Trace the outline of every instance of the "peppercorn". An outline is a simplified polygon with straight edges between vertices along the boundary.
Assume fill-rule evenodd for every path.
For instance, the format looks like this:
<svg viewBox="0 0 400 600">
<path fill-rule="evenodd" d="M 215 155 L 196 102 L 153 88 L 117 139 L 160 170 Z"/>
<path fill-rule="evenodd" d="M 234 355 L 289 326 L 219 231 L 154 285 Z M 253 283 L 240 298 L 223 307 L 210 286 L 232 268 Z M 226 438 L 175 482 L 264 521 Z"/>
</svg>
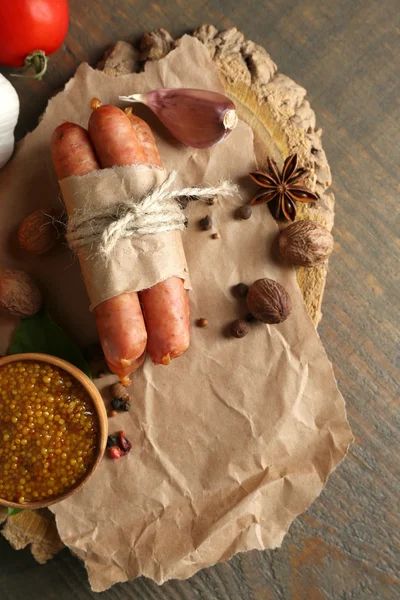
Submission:
<svg viewBox="0 0 400 600">
<path fill-rule="evenodd" d="M 120 410 L 121 408 L 122 400 L 118 398 L 113 398 L 111 402 L 111 406 L 113 410 Z"/>
<path fill-rule="evenodd" d="M 244 283 L 240 283 L 236 285 L 235 285 L 233 289 L 233 292 L 235 296 L 239 298 L 243 298 L 246 297 L 249 287 L 249 286 Z"/>
<path fill-rule="evenodd" d="M 113 446 L 108 449 L 110 458 L 114 459 L 118 459 L 124 454 L 122 450 L 117 446 Z"/>
<path fill-rule="evenodd" d="M 129 394 L 126 387 L 121 384 L 121 383 L 118 382 L 113 384 L 110 387 L 110 392 L 112 397 L 116 399 L 125 399 L 129 398 Z"/>
<path fill-rule="evenodd" d="M 107 439 L 107 445 L 106 443 L 107 448 L 109 448 L 113 446 L 118 445 L 118 437 L 115 435 L 109 435 Z"/>
<path fill-rule="evenodd" d="M 198 327 L 204 328 L 208 326 L 208 321 L 205 317 L 197 319 L 196 323 Z"/>
<path fill-rule="evenodd" d="M 107 442 L 107 446 L 109 453 L 110 458 L 117 459 L 129 453 L 132 448 L 132 444 L 125 435 L 124 431 L 118 431 L 117 435 L 113 435 L 109 436 Z M 110 439 L 110 446 L 108 445 Z"/>
<path fill-rule="evenodd" d="M 215 233 L 213 233 L 211 237 L 213 238 L 211 239 L 220 239 L 221 235 L 217 232 Z"/>
<path fill-rule="evenodd" d="M 207 215 L 206 217 L 202 218 L 199 222 L 200 228 L 206 231 L 206 230 L 210 230 L 212 227 L 212 221 L 211 217 Z"/>
<path fill-rule="evenodd" d="M 233 336 L 237 338 L 241 338 L 247 335 L 248 333 L 248 326 L 247 324 L 244 320 L 238 319 L 231 324 L 231 331 Z"/>
<path fill-rule="evenodd" d="M 117 415 L 117 411 L 116 410 L 112 410 L 109 415 L 111 417 L 115 417 Z"/>
<path fill-rule="evenodd" d="M 190 201 L 190 198 L 186 196 L 184 197 L 182 197 L 177 200 L 179 206 L 182 210 L 186 209 Z"/>
<path fill-rule="evenodd" d="M 256 317 L 251 313 L 249 312 L 246 316 L 246 321 L 249 322 L 253 322 L 257 321 Z"/>
<path fill-rule="evenodd" d="M 252 213 L 252 208 L 248 205 L 243 205 L 237 209 L 235 214 L 237 218 L 243 220 L 247 220 L 251 217 Z"/>
<path fill-rule="evenodd" d="M 129 411 L 131 410 L 131 406 L 130 402 L 123 400 L 120 405 L 120 410 L 125 411 Z"/>
<path fill-rule="evenodd" d="M 124 455 L 128 453 L 129 453 L 132 448 L 132 444 L 131 443 L 125 435 L 124 431 L 120 431 L 118 432 L 119 440 L 119 446 L 121 449 Z"/>
</svg>

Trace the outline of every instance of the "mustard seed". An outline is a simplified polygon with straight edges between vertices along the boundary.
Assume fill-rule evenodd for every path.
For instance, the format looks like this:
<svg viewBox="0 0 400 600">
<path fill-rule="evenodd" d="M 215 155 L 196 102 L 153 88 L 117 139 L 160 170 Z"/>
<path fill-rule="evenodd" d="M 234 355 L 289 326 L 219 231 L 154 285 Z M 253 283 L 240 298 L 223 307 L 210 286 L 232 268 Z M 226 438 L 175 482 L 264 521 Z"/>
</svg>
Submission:
<svg viewBox="0 0 400 600">
<path fill-rule="evenodd" d="M 91 399 L 82 385 L 66 372 L 54 366 L 26 361 L 20 361 L 0 367 L 0 413 L 3 421 L 0 436 L 0 498 L 21 504 L 50 498 L 64 493 L 82 479 L 92 464 L 95 456 L 98 426 Z M 80 416 L 78 420 L 72 418 L 76 414 Z"/>
</svg>

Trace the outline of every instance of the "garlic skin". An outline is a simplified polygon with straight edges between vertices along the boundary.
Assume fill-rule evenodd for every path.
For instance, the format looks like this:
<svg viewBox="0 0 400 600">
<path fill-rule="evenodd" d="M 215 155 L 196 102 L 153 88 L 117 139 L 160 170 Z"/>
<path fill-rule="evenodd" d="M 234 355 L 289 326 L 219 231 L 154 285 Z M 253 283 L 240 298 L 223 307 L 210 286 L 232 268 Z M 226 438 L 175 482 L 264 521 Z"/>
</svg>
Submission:
<svg viewBox="0 0 400 600">
<path fill-rule="evenodd" d="M 19 101 L 17 93 L 13 86 L 5 77 L 0 74 L 0 169 L 8 162 L 13 152 L 14 146 L 14 130 L 18 119 L 19 111 Z"/>
<path fill-rule="evenodd" d="M 143 94 L 136 94 L 128 96 L 119 96 L 120 100 L 130 102 L 140 102 L 145 104 L 152 110 L 173 136 L 186 145 L 201 149 L 210 147 L 226 138 L 235 127 L 238 121 L 235 105 L 230 99 L 221 94 L 206 90 L 182 88 L 162 88 Z"/>
</svg>

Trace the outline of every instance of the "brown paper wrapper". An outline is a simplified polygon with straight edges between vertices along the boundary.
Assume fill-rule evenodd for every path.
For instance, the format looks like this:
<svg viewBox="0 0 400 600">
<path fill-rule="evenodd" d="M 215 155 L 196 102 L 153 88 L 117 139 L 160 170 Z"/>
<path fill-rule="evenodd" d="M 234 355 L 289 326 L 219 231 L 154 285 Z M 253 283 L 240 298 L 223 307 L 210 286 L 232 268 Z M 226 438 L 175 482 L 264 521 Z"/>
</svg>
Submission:
<svg viewBox="0 0 400 600">
<path fill-rule="evenodd" d="M 110 420 L 110 434 L 123 428 L 134 447 L 129 455 L 115 462 L 106 457 L 86 486 L 69 499 L 53 507 L 61 540 L 85 562 L 93 590 L 102 591 L 117 582 L 144 575 L 160 583 L 170 578 L 187 578 L 202 568 L 231 557 L 235 552 L 278 547 L 293 520 L 321 493 L 329 475 L 345 455 L 352 436 L 346 419 L 344 403 L 320 340 L 306 311 L 293 269 L 283 265 L 276 252 L 277 226 L 265 205 L 254 209 L 252 218 L 245 222 L 233 219 L 235 208 L 251 198 L 255 190 L 246 173 L 255 167 L 252 130 L 241 122 L 225 141 L 211 149 L 200 151 L 180 146 L 152 120 L 165 169 L 179 168 L 183 185 L 213 184 L 226 177 L 241 185 L 241 198 L 220 199 L 213 208 L 196 201 L 188 206 L 189 227 L 182 237 L 192 282 L 191 303 L 192 318 L 207 317 L 210 326 L 204 329 L 193 327 L 190 350 L 166 368 L 153 366 L 149 359 L 135 375 L 132 391 L 133 409 Z M 63 118 L 87 125 L 90 99 L 94 96 L 116 104 L 118 96 L 163 87 L 183 86 L 223 91 L 219 77 L 205 47 L 194 39 L 184 37 L 179 47 L 162 60 L 146 65 L 144 73 L 112 79 L 83 65 L 61 94 L 52 100 L 41 124 L 20 146 L 16 158 L 1 176 L 0 241 L 8 266 L 20 265 L 6 243 L 17 221 L 57 190 L 49 155 L 50 134 Z M 87 298 L 79 290 L 79 272 L 76 265 L 69 269 L 68 253 L 61 253 L 31 267 L 46 285 L 49 306 L 77 341 L 87 342 L 93 338 L 93 322 L 87 311 Z M 286 286 L 294 307 L 288 320 L 278 325 L 251 324 L 249 334 L 240 341 L 225 334 L 231 321 L 246 314 L 246 306 L 232 296 L 231 287 L 239 282 L 250 283 L 259 277 L 269 277 Z M 212 213 L 214 227 L 222 237 L 217 240 L 198 228 L 198 219 Z M 271 155 L 282 164 L 282 160 L 271 140 Z M 100 389 L 110 382 L 99 380 Z"/>
<path fill-rule="evenodd" d="M 180 231 L 172 231 L 119 240 L 108 261 L 93 248 L 82 248 L 77 252 L 83 276 L 91 303 L 90 309 L 94 310 L 100 303 L 122 293 L 138 291 L 149 288 L 173 276 L 179 277 L 185 281 L 185 288 L 190 289 L 187 266 Z M 72 214 L 75 209 L 105 208 L 132 199 L 140 199 L 164 182 L 167 176 L 166 170 L 142 165 L 134 165 L 100 170 L 83 176 L 72 176 L 59 181 L 68 214 Z"/>
</svg>

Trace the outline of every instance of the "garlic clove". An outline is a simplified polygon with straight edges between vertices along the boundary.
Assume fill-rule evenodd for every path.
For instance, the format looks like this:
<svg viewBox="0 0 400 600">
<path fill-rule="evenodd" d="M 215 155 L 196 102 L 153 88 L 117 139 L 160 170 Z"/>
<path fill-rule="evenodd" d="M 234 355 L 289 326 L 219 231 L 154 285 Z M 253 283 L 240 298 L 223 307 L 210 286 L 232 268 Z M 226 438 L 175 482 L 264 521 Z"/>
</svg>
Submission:
<svg viewBox="0 0 400 600">
<path fill-rule="evenodd" d="M 152 110 L 173 136 L 186 145 L 196 148 L 207 148 L 225 139 L 236 126 L 238 121 L 235 105 L 230 99 L 221 94 L 207 90 L 180 88 L 162 88 L 143 94 L 136 94 L 128 96 L 119 96 L 120 100 L 130 102 L 140 102 L 145 104 Z"/>
</svg>

